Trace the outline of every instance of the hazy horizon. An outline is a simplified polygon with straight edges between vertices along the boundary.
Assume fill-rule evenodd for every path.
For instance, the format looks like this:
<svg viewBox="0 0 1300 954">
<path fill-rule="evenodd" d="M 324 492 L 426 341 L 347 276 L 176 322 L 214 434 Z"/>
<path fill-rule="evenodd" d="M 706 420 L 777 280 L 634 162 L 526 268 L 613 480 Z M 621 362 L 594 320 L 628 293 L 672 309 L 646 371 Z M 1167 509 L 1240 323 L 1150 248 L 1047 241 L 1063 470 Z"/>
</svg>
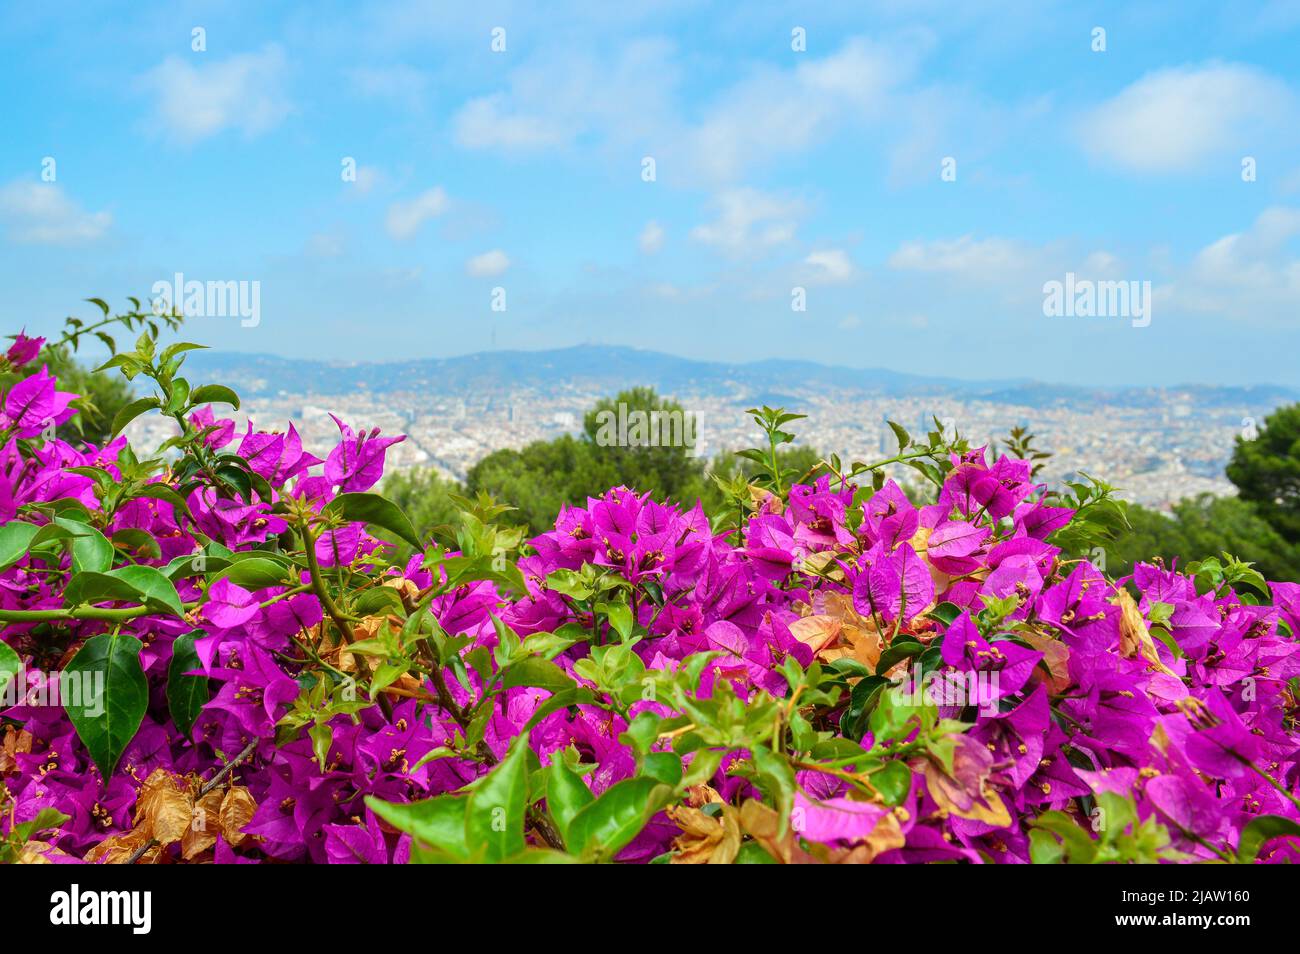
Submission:
<svg viewBox="0 0 1300 954">
<path fill-rule="evenodd" d="M 1213 382 L 1186 380 L 1157 384 L 1146 382 L 1119 382 L 1108 385 L 1067 382 L 1029 375 L 1009 376 L 969 376 L 945 371 L 940 375 L 909 372 L 885 365 L 861 366 L 832 361 L 797 357 L 777 356 L 734 361 L 681 354 L 671 351 L 636 346 L 584 341 L 561 346 L 532 348 L 500 347 L 450 354 L 436 354 L 379 359 L 315 358 L 264 351 L 243 351 L 230 348 L 209 348 L 197 355 L 191 362 L 201 364 L 203 356 L 230 357 L 245 359 L 269 358 L 281 361 L 317 364 L 339 367 L 377 366 L 428 362 L 451 361 L 495 354 L 545 354 L 586 348 L 627 350 L 692 363 L 744 367 L 775 361 L 807 362 L 829 369 L 847 371 L 877 372 L 917 378 L 947 379 L 975 385 L 1016 383 L 1075 388 L 1090 388 L 1100 391 L 1129 390 L 1149 388 L 1176 390 L 1183 388 L 1219 388 L 1280 389 L 1300 393 L 1300 386 L 1264 380 L 1240 384 L 1221 384 Z M 183 330 L 177 337 L 185 338 Z"/>
</svg>

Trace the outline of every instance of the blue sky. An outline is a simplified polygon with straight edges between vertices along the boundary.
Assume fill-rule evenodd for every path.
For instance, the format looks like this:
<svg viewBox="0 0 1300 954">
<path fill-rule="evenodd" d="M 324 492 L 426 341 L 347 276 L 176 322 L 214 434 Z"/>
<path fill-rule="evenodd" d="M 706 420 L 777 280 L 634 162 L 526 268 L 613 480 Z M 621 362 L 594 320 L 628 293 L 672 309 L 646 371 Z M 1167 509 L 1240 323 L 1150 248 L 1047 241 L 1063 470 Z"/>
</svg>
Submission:
<svg viewBox="0 0 1300 954">
<path fill-rule="evenodd" d="M 1093 384 L 1300 382 L 1300 3 L 857 2 L 825 3 L 62 3 L 0 5 L 0 82 L 6 91 L 0 133 L 0 276 L 5 326 L 48 331 L 90 294 L 120 301 L 180 272 L 189 280 L 260 282 L 261 312 L 256 328 L 227 317 L 194 318 L 187 337 L 230 350 L 337 359 L 445 356 L 496 347 L 543 348 L 597 341 L 730 361 L 782 357 L 973 378 L 1012 375 Z M 1086 281 L 1151 282 L 1150 321 L 1045 317 L 1043 284 L 1070 273 Z M 505 290 L 505 311 L 492 310 L 494 288 Z"/>
</svg>

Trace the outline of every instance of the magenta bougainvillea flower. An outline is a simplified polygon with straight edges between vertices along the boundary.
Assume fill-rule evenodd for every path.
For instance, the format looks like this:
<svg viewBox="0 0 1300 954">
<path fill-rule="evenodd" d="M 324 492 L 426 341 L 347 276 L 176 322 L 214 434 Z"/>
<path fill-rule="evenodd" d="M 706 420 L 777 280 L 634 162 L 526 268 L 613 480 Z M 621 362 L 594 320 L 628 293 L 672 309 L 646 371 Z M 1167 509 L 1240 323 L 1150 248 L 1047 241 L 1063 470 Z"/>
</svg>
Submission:
<svg viewBox="0 0 1300 954">
<path fill-rule="evenodd" d="M 30 337 L 21 332 L 14 337 L 14 342 L 10 347 L 5 356 L 11 366 L 16 368 L 26 365 L 35 359 L 40 352 L 46 341 L 43 337 Z"/>
</svg>

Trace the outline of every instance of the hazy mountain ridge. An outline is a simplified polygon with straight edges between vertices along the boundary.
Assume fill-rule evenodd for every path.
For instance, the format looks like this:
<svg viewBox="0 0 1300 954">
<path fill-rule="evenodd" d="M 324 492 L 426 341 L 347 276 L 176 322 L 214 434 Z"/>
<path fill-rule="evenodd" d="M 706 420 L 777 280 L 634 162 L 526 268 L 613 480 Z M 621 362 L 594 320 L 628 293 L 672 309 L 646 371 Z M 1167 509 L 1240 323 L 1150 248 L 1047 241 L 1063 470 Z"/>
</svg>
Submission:
<svg viewBox="0 0 1300 954">
<path fill-rule="evenodd" d="M 210 351 L 195 352 L 188 361 L 190 373 L 233 386 L 247 397 L 271 396 L 282 392 L 324 396 L 366 390 L 378 394 L 415 390 L 438 394 L 462 394 L 506 385 L 547 389 L 566 387 L 612 392 L 633 385 L 651 385 L 663 393 L 725 393 L 735 390 L 780 392 L 833 389 L 880 395 L 952 395 L 1001 403 L 1042 406 L 1082 400 L 1119 405 L 1148 406 L 1171 394 L 1185 394 L 1199 405 L 1245 404 L 1270 407 L 1300 399 L 1300 390 L 1265 383 L 1252 387 L 1197 385 L 1166 387 L 1093 388 L 1020 379 L 977 381 L 934 377 L 878 368 L 857 369 L 802 360 L 770 359 L 747 363 L 703 361 L 629 347 L 581 345 L 545 351 L 493 351 L 448 358 L 389 362 L 346 362 L 293 359 L 268 354 Z"/>
</svg>

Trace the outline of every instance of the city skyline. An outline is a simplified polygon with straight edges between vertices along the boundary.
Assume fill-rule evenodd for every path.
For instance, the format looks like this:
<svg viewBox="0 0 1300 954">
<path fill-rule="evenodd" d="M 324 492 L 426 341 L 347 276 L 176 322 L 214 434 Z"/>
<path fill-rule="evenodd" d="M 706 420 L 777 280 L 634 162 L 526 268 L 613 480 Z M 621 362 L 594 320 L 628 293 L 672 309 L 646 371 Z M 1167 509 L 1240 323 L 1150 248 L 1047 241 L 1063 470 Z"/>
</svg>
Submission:
<svg viewBox="0 0 1300 954">
<path fill-rule="evenodd" d="M 787 361 L 759 369 L 676 360 L 656 360 L 654 379 L 624 380 L 621 356 L 600 351 L 606 359 L 543 366 L 526 375 L 506 373 L 494 364 L 477 370 L 474 362 L 404 363 L 405 375 L 383 374 L 384 366 L 338 366 L 335 375 L 313 362 L 286 362 L 294 371 L 228 354 L 190 353 L 189 371 L 233 385 L 243 401 L 236 428 L 294 425 L 308 449 L 324 454 L 338 434 L 331 412 L 352 426 L 406 436 L 387 453 L 391 469 L 432 468 L 447 477 L 463 481 L 471 467 L 490 453 L 582 432 L 584 412 L 630 386 L 649 384 L 695 419 L 689 451 L 706 461 L 753 444 L 758 436 L 746 408 L 770 401 L 807 416 L 792 426 L 799 443 L 847 461 L 883 459 L 893 455 L 897 439 L 886 421 L 893 420 L 917 435 L 932 429 L 936 416 L 950 433 L 958 431 L 975 445 L 1004 444 L 1012 426 L 1027 427 L 1035 436 L 1037 449 L 1052 452 L 1041 478 L 1051 485 L 1085 472 L 1114 484 L 1128 500 L 1163 510 L 1203 492 L 1221 496 L 1237 492 L 1223 474 L 1237 437 L 1253 434 L 1278 404 L 1295 400 L 1296 394 L 1221 387 L 1157 388 L 1112 392 L 1035 386 L 981 387 L 978 383 L 929 381 L 889 375 L 854 387 L 851 376 L 790 375 Z M 141 418 L 128 433 L 139 446 L 157 446 L 175 430 L 165 418 Z M 904 481 L 912 471 L 896 466 L 894 477 Z"/>
</svg>

